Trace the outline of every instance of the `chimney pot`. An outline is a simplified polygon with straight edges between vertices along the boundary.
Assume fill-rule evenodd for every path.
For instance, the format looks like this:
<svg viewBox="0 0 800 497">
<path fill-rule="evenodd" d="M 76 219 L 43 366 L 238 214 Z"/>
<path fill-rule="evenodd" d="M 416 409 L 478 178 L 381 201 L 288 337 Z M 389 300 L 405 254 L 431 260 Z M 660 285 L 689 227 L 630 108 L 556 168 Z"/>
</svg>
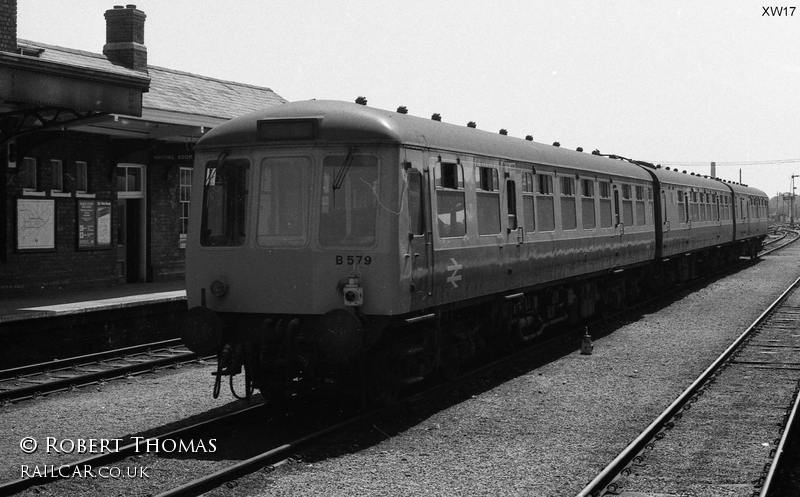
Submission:
<svg viewBox="0 0 800 497">
<path fill-rule="evenodd" d="M 105 12 L 106 24 L 106 43 L 103 48 L 103 54 L 114 64 L 119 65 L 142 72 L 147 72 L 147 50 L 144 44 L 144 24 L 146 17 L 143 11 L 136 9 L 135 5 L 129 4 L 124 7 L 117 5 Z"/>
</svg>

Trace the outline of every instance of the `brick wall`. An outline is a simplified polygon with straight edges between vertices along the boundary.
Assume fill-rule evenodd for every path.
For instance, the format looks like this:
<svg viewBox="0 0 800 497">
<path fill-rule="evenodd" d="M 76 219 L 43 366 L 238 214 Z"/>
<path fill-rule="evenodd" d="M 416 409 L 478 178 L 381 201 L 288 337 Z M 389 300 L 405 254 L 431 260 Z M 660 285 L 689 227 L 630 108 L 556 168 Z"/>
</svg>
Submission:
<svg viewBox="0 0 800 497">
<path fill-rule="evenodd" d="M 158 148 L 150 168 L 149 183 L 150 195 L 149 214 L 151 241 L 151 262 L 154 279 L 182 278 L 184 273 L 185 250 L 180 247 L 180 218 L 181 208 L 179 196 L 180 176 L 180 167 L 192 167 L 192 154 L 182 145 L 177 147 L 163 146 Z"/>
<path fill-rule="evenodd" d="M 120 213 L 116 201 L 116 164 L 126 162 L 146 165 L 147 227 L 146 273 L 148 282 L 182 278 L 184 270 L 184 252 L 179 243 L 180 225 L 179 166 L 191 166 L 191 156 L 182 145 L 181 154 L 153 160 L 155 146 L 153 142 L 140 140 L 112 140 L 104 136 L 70 132 L 43 132 L 18 139 L 18 169 L 6 169 L 5 207 L 7 215 L 3 229 L 6 241 L 3 247 L 6 262 L 0 263 L 0 298 L 51 291 L 118 285 L 116 244 Z M 64 191 L 71 193 L 69 197 L 50 196 L 34 197 L 52 199 L 55 205 L 55 250 L 36 252 L 16 251 L 17 199 L 23 195 L 21 165 L 23 157 L 34 157 L 39 164 L 38 189 L 50 192 L 52 181 L 49 164 L 50 159 L 61 159 L 63 169 Z M 88 167 L 89 193 L 94 193 L 97 200 L 109 200 L 112 205 L 112 243 L 109 249 L 79 250 L 77 238 L 78 221 L 77 200 L 74 196 L 76 161 L 85 161 Z"/>
<path fill-rule="evenodd" d="M 72 133 L 41 133 L 18 139 L 18 168 L 6 170 L 6 222 L 4 228 L 6 241 L 6 262 L 0 266 L 0 297 L 63 288 L 77 288 L 110 284 L 114 275 L 115 253 L 113 248 L 102 250 L 77 250 L 77 200 L 74 196 L 64 197 L 29 197 L 53 199 L 55 212 L 55 249 L 40 252 L 16 251 L 17 235 L 17 200 L 22 194 L 22 174 L 20 166 L 23 157 L 34 157 L 39 165 L 38 190 L 49 190 L 53 187 L 49 164 L 50 159 L 60 159 L 62 163 L 65 193 L 74 191 L 75 181 L 76 161 L 86 161 L 88 170 L 89 192 L 95 194 L 97 200 L 113 200 L 112 181 L 109 170 L 113 163 L 110 142 L 102 137 Z"/>
<path fill-rule="evenodd" d="M 0 51 L 15 52 L 17 47 L 17 0 L 0 0 Z"/>
</svg>

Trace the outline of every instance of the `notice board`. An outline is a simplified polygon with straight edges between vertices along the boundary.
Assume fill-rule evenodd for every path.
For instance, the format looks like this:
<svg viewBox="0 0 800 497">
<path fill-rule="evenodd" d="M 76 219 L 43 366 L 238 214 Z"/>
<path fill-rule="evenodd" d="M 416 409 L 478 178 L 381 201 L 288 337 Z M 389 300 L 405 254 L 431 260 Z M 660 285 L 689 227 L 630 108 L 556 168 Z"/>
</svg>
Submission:
<svg viewBox="0 0 800 497">
<path fill-rule="evenodd" d="M 55 250 L 55 204 L 53 199 L 39 199 L 17 198 L 17 250 Z"/>
<path fill-rule="evenodd" d="M 107 201 L 89 200 L 81 199 L 77 201 L 77 232 L 78 248 L 82 250 L 89 250 L 110 248 L 111 244 L 111 202 Z"/>
</svg>

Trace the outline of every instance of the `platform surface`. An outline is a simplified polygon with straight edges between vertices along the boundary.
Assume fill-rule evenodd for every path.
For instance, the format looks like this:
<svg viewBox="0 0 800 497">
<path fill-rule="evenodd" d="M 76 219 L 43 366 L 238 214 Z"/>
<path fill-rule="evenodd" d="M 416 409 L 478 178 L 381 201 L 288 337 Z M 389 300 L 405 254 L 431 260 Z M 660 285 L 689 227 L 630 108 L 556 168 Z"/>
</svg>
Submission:
<svg viewBox="0 0 800 497">
<path fill-rule="evenodd" d="M 7 322 L 60 316 L 65 315 L 127 308 L 144 305 L 185 300 L 186 294 L 183 281 L 170 281 L 171 282 L 125 284 L 107 288 L 32 295 L 9 299 L 0 300 L 0 324 Z"/>
</svg>

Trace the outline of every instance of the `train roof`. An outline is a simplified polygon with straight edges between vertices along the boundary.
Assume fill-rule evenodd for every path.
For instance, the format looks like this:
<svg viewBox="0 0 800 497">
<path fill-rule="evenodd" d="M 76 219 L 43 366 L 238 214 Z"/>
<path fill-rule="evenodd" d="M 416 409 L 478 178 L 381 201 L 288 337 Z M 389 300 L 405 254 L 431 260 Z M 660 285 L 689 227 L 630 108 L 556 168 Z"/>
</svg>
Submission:
<svg viewBox="0 0 800 497">
<path fill-rule="evenodd" d="M 680 173 L 677 169 L 672 170 L 661 168 L 656 168 L 654 172 L 662 184 L 666 183 L 694 188 L 703 188 L 719 190 L 732 190 L 735 194 L 761 196 L 766 197 L 765 193 L 755 188 L 731 182 L 726 182 L 719 179 L 695 174 Z"/>
<path fill-rule="evenodd" d="M 213 129 L 197 142 L 196 150 L 250 145 L 265 141 L 258 136 L 257 123 L 262 120 L 299 119 L 305 118 L 317 120 L 315 140 L 308 140 L 307 143 L 400 144 L 481 156 L 496 157 L 510 161 L 574 168 L 596 173 L 650 180 L 650 176 L 643 168 L 627 162 L 539 143 L 477 129 L 384 110 L 348 102 L 320 100 L 310 100 L 273 106 L 235 118 Z"/>
</svg>

